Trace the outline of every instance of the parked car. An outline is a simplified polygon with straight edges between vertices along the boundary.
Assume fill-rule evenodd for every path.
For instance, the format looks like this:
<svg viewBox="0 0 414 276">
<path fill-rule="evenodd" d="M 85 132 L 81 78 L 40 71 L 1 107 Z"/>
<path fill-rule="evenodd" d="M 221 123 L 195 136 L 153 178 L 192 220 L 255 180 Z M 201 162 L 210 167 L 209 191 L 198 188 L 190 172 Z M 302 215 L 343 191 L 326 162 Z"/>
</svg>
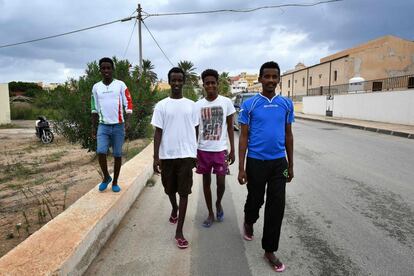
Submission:
<svg viewBox="0 0 414 276">
<path fill-rule="evenodd" d="M 238 121 L 239 114 L 242 104 L 248 99 L 256 95 L 258 93 L 256 92 L 250 92 L 248 93 L 241 93 L 237 95 L 234 101 L 234 106 L 236 110 L 236 112 L 234 116 L 234 128 L 235 130 L 239 130 L 240 128 Z"/>
</svg>

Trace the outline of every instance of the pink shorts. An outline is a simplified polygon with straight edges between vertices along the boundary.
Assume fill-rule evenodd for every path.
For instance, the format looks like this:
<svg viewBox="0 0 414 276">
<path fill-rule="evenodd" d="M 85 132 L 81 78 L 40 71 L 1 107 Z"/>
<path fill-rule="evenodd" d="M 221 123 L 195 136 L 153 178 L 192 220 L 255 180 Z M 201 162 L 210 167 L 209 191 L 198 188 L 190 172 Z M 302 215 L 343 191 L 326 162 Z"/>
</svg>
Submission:
<svg viewBox="0 0 414 276">
<path fill-rule="evenodd" d="M 201 174 L 209 174 L 212 172 L 217 175 L 227 175 L 228 166 L 226 160 L 227 156 L 227 152 L 226 150 L 218 152 L 212 152 L 197 150 L 197 166 L 196 173 Z"/>
</svg>

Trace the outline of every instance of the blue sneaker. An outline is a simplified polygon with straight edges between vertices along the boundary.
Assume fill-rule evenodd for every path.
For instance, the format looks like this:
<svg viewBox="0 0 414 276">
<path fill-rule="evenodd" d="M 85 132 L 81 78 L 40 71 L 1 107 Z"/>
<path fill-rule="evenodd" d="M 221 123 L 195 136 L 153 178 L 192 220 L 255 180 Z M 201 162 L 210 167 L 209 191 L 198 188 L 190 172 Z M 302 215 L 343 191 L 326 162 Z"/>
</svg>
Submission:
<svg viewBox="0 0 414 276">
<path fill-rule="evenodd" d="M 120 186 L 118 185 L 112 185 L 112 191 L 116 193 L 120 192 L 121 190 Z"/>
<path fill-rule="evenodd" d="M 224 219 L 224 213 L 222 209 L 221 211 L 217 211 L 217 216 L 216 214 L 217 218 L 217 221 L 222 222 Z"/>
<path fill-rule="evenodd" d="M 104 191 L 107 187 L 112 181 L 112 177 L 110 175 L 109 178 L 100 183 L 99 187 L 99 191 Z"/>
</svg>

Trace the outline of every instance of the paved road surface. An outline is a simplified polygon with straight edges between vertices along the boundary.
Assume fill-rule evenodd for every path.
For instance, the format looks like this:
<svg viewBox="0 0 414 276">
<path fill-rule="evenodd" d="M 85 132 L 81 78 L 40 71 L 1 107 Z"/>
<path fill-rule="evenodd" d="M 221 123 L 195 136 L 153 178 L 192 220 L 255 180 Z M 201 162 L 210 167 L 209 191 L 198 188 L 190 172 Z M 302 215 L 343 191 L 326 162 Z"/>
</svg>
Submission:
<svg viewBox="0 0 414 276">
<path fill-rule="evenodd" d="M 295 180 L 288 186 L 286 212 L 278 255 L 287 265 L 286 275 L 414 275 L 414 141 L 407 139 L 326 124 L 299 120 L 294 124 L 295 146 Z M 169 203 L 158 181 L 154 187 L 147 187 L 136 201 L 116 232 L 88 270 L 87 275 L 275 275 L 263 259 L 260 240 L 262 231 L 262 217 L 255 226 L 255 240 L 248 242 L 241 239 L 241 226 L 246 189 L 236 182 L 237 165 L 231 168 L 232 175 L 227 178 L 227 188 L 224 199 L 225 222 L 216 223 L 209 229 L 202 228 L 201 224 L 206 215 L 200 177 L 195 175 L 193 189 L 188 208 L 185 233 L 190 242 L 191 248 L 184 250 L 177 249 L 173 241 L 175 227 L 168 224 Z"/>
</svg>

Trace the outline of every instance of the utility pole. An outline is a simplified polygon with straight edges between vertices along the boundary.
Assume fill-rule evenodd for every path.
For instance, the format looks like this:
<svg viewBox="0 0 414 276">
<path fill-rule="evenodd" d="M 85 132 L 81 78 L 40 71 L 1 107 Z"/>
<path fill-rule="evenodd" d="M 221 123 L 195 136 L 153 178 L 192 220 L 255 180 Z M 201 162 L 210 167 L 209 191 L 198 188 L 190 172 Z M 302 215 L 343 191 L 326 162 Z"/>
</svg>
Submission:
<svg viewBox="0 0 414 276">
<path fill-rule="evenodd" d="M 139 70 L 141 73 L 143 65 L 142 52 L 142 40 L 141 29 L 142 13 L 142 9 L 140 4 L 138 4 L 137 13 L 138 11 L 137 21 L 138 19 L 138 30 L 139 48 Z"/>
</svg>

